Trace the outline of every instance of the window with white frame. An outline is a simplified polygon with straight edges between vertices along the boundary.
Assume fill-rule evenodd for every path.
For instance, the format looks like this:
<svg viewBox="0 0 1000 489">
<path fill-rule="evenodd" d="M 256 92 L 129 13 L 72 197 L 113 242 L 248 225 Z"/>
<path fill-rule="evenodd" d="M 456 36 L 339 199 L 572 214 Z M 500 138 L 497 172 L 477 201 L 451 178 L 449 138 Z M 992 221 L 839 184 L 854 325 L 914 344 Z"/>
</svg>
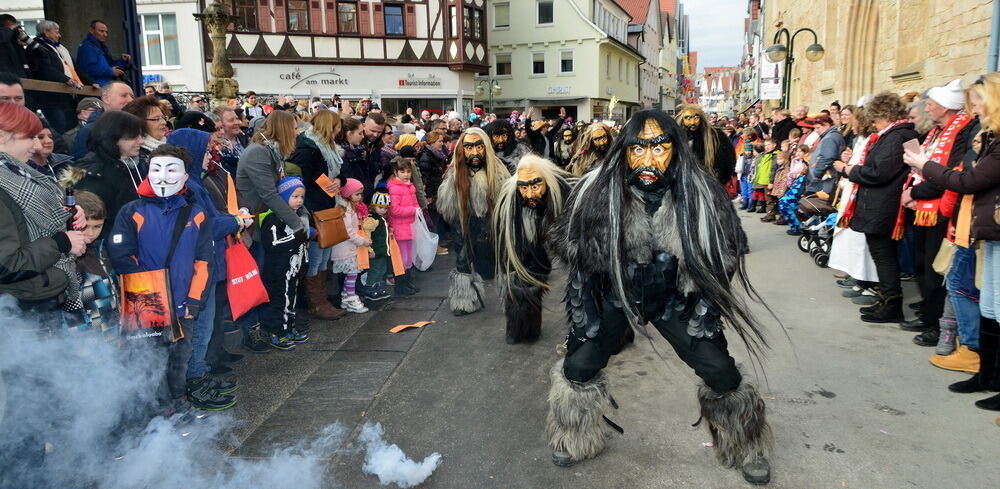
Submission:
<svg viewBox="0 0 1000 489">
<path fill-rule="evenodd" d="M 498 3 L 494 5 L 494 28 L 509 28 L 510 24 L 510 3 Z"/>
<path fill-rule="evenodd" d="M 176 14 L 143 14 L 142 19 L 142 31 L 143 67 L 175 67 L 180 66 L 179 45 L 177 33 Z"/>
<path fill-rule="evenodd" d="M 545 52 L 536 52 L 532 54 L 532 75 L 545 75 Z"/>
<path fill-rule="evenodd" d="M 553 24 L 553 0 L 537 0 L 537 16 L 536 18 L 537 24 Z"/>
<path fill-rule="evenodd" d="M 497 76 L 501 76 L 505 75 L 508 76 L 512 74 L 512 69 L 511 54 L 495 54 L 495 73 Z"/>
<path fill-rule="evenodd" d="M 574 69 L 574 53 L 572 50 L 560 51 L 560 73 L 566 74 L 569 73 L 573 73 Z"/>
</svg>

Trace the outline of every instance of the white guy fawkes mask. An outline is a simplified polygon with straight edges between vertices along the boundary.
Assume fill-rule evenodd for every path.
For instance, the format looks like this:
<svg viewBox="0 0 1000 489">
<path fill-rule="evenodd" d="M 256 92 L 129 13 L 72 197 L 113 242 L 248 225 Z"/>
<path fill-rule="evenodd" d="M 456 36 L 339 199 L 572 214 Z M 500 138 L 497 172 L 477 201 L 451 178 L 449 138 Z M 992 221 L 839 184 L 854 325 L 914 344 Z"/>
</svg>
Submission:
<svg viewBox="0 0 1000 489">
<path fill-rule="evenodd" d="M 148 175 L 149 182 L 155 193 L 158 197 L 169 197 L 178 193 L 183 187 L 188 177 L 184 163 L 181 159 L 170 156 L 157 156 L 150 159 L 150 163 Z"/>
</svg>

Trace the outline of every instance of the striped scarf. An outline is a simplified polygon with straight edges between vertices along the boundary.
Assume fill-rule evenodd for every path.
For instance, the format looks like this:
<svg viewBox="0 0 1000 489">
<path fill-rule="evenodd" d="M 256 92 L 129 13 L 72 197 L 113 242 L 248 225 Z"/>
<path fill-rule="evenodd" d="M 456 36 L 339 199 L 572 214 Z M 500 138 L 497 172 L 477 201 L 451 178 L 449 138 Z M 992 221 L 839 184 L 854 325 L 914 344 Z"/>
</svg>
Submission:
<svg viewBox="0 0 1000 489">
<path fill-rule="evenodd" d="M 4 190 L 18 206 L 24 217 L 28 232 L 28 239 L 32 242 L 65 231 L 70 214 L 62 205 L 63 190 L 52 180 L 6 153 L 0 152 L 0 189 Z M 63 305 L 67 311 L 78 311 L 82 309 L 79 291 L 79 278 L 76 272 L 76 260 L 71 254 L 64 254 L 54 266 L 66 273 L 69 283 L 66 292 L 66 299 Z"/>
<path fill-rule="evenodd" d="M 956 115 L 951 118 L 943 129 L 935 127 L 927 137 L 922 146 L 930 161 L 934 162 L 947 167 L 954 144 L 960 131 L 966 127 L 973 119 L 963 111 L 959 111 Z M 932 227 L 937 224 L 939 213 L 945 217 L 950 218 L 957 200 L 958 193 L 946 190 L 942 196 L 936 199 L 916 200 L 917 207 L 915 213 L 914 226 Z M 923 182 L 924 178 L 919 171 L 912 170 L 904 186 L 904 191 Z M 904 212 L 901 204 L 900 213 Z"/>
</svg>

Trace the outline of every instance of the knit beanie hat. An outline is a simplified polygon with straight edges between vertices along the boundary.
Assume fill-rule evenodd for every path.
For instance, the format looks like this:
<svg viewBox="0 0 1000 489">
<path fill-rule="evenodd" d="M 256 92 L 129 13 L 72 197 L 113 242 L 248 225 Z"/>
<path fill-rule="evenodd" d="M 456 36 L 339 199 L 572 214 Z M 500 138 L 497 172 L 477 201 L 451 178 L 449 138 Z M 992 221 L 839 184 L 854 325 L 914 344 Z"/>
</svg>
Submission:
<svg viewBox="0 0 1000 489">
<path fill-rule="evenodd" d="M 395 148 L 398 152 L 401 149 L 406 146 L 412 146 L 416 145 L 419 141 L 415 135 L 411 134 L 404 134 L 399 137 L 397 144 L 396 142 Z"/>
<path fill-rule="evenodd" d="M 216 130 L 216 124 L 207 116 L 205 114 L 200 112 L 188 111 L 176 120 L 174 124 L 175 129 L 181 129 L 186 128 L 197 129 L 209 133 L 214 133 Z"/>
<path fill-rule="evenodd" d="M 381 183 L 376 189 L 370 201 L 371 205 L 383 206 L 387 207 L 390 205 L 391 201 L 390 195 L 386 186 Z"/>
<path fill-rule="evenodd" d="M 928 97 L 947 109 L 954 110 L 961 110 L 964 106 L 964 93 L 961 87 L 961 79 L 955 79 L 944 86 L 934 87 L 928 90 Z"/>
<path fill-rule="evenodd" d="M 364 187 L 362 183 L 356 179 L 348 178 L 345 183 L 341 186 L 340 196 L 345 199 L 350 199 L 351 196 L 358 191 L 363 189 Z"/>
<path fill-rule="evenodd" d="M 283 178 L 278 182 L 277 189 L 278 193 L 287 204 L 293 192 L 298 188 L 304 188 L 304 184 L 300 178 L 296 176 L 288 176 Z"/>
</svg>

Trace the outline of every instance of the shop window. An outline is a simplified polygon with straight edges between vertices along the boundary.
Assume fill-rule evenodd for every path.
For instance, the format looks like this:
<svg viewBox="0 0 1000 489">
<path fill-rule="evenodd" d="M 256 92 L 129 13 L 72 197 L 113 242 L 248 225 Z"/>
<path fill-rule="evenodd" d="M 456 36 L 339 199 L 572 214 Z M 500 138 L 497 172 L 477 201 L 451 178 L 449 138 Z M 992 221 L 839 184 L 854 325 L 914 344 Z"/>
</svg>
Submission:
<svg viewBox="0 0 1000 489">
<path fill-rule="evenodd" d="M 532 75 L 545 75 L 545 52 L 537 52 L 532 54 Z"/>
<path fill-rule="evenodd" d="M 537 0 L 537 24 L 553 24 L 553 0 Z"/>
<path fill-rule="evenodd" d="M 146 14 L 142 16 L 142 31 L 143 67 L 149 68 L 156 67 L 174 67 L 180 65 L 176 18 L 175 14 Z"/>
<path fill-rule="evenodd" d="M 510 12 L 510 3 L 500 3 L 498 4 L 494 4 L 494 28 L 509 28 Z"/>
<path fill-rule="evenodd" d="M 233 25 L 236 31 L 259 31 L 257 4 L 257 0 L 233 0 L 232 7 L 233 13 L 237 18 Z"/>
<path fill-rule="evenodd" d="M 358 7 L 357 2 L 337 2 L 338 28 L 338 32 L 342 34 L 354 34 L 358 33 Z"/>
<path fill-rule="evenodd" d="M 573 73 L 574 69 L 574 51 L 561 51 L 560 68 L 560 73 Z"/>
<path fill-rule="evenodd" d="M 512 75 L 512 69 L 511 54 L 496 54 L 495 57 L 495 72 L 497 76 L 504 75 Z"/>
<path fill-rule="evenodd" d="M 403 5 L 384 5 L 385 33 L 388 35 L 405 35 Z"/>
<path fill-rule="evenodd" d="M 286 6 L 288 19 L 287 28 L 288 32 L 307 32 L 310 30 L 309 23 L 309 9 L 308 0 L 287 0 Z"/>
</svg>

